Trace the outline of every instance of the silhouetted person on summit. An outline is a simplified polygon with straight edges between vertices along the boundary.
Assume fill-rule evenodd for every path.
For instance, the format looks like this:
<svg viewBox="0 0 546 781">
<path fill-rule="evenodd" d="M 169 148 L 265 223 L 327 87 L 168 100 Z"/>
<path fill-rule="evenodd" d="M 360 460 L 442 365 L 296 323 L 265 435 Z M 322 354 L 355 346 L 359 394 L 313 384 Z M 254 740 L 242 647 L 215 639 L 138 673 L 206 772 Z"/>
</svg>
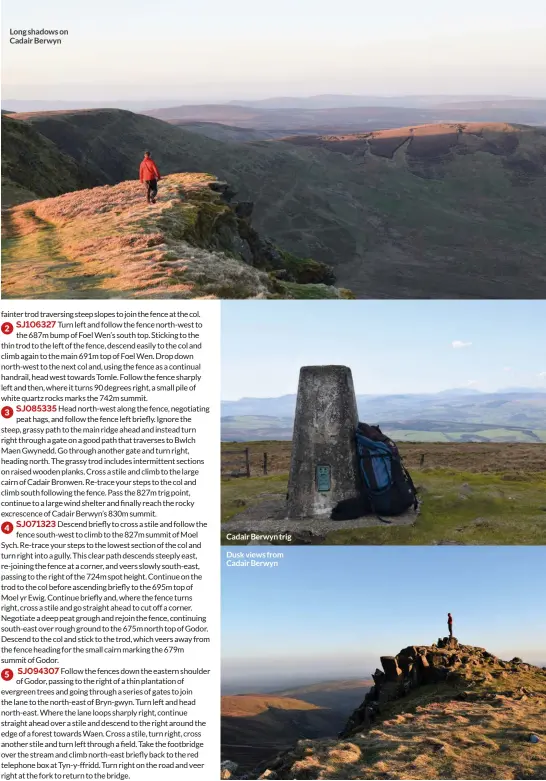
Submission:
<svg viewBox="0 0 546 781">
<path fill-rule="evenodd" d="M 148 203 L 155 203 L 157 195 L 157 185 L 158 181 L 161 177 L 158 169 L 155 163 L 151 157 L 149 151 L 145 151 L 143 160 L 140 165 L 140 181 L 145 185 L 146 191 L 146 198 Z"/>
<path fill-rule="evenodd" d="M 452 628 L 453 620 L 451 614 L 452 613 L 448 613 L 448 617 L 447 622 L 448 626 L 449 636 L 451 638 L 453 637 L 453 633 Z"/>
</svg>

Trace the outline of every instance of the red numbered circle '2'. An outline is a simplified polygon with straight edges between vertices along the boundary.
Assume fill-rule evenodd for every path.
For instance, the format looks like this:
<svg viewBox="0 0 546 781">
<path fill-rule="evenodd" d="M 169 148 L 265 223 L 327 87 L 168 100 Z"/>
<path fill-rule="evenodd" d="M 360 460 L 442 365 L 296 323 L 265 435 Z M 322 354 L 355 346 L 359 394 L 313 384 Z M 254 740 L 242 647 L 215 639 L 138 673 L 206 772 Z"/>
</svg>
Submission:
<svg viewBox="0 0 546 781">
<path fill-rule="evenodd" d="M 0 327 L 1 332 L 5 335 L 8 335 L 12 333 L 14 329 L 14 327 L 12 323 L 5 321 Z"/>
<path fill-rule="evenodd" d="M 1 531 L 5 534 L 9 534 L 13 532 L 14 527 L 12 523 L 8 521 L 7 521 L 3 523 L 2 523 L 0 529 L 1 527 Z"/>
<path fill-rule="evenodd" d="M 12 418 L 13 414 L 13 410 L 12 408 L 8 406 L 4 406 L 1 410 L 1 416 L 6 419 Z"/>
</svg>

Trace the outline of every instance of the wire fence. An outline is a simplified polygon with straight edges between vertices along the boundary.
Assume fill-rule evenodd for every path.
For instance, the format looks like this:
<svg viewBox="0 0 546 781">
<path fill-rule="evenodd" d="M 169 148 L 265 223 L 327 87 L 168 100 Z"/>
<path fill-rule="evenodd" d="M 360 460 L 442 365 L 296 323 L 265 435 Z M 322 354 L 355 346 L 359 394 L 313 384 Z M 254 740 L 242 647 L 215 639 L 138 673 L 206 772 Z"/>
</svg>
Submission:
<svg viewBox="0 0 546 781">
<path fill-rule="evenodd" d="M 249 447 L 236 449 L 223 449 L 221 456 L 221 473 L 222 477 L 238 478 L 243 477 L 249 478 L 252 476 L 267 476 L 269 471 L 269 457 L 267 452 L 251 451 Z"/>
</svg>

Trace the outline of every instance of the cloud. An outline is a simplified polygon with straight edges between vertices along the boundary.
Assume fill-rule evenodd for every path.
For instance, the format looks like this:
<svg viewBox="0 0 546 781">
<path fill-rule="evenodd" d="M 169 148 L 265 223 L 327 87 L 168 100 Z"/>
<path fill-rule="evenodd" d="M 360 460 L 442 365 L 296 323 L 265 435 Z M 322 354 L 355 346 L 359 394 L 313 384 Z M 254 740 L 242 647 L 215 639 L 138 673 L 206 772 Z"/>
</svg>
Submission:
<svg viewBox="0 0 546 781">
<path fill-rule="evenodd" d="M 472 346 L 472 342 L 466 342 L 459 340 L 455 340 L 453 341 L 452 341 L 451 345 L 453 349 L 460 349 Z"/>
<path fill-rule="evenodd" d="M 474 380 L 469 380 L 466 382 L 466 386 L 468 387 L 472 387 L 477 385 L 478 383 L 478 381 Z"/>
<path fill-rule="evenodd" d="M 507 372 L 511 372 L 512 371 L 512 367 L 509 366 L 505 366 L 503 369 L 503 371 Z"/>
<path fill-rule="evenodd" d="M 537 376 L 542 379 L 546 379 L 546 371 L 542 372 L 540 372 Z"/>
</svg>

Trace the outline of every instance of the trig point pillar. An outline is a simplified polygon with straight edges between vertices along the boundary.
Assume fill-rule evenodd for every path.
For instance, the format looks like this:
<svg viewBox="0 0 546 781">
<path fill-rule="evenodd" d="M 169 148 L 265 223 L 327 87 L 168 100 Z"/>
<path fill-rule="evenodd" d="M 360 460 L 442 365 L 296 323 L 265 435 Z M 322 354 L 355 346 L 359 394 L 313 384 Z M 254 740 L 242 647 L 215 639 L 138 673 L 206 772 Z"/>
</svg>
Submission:
<svg viewBox="0 0 546 781">
<path fill-rule="evenodd" d="M 341 500 L 358 496 L 360 483 L 355 442 L 355 433 L 358 421 L 358 414 L 351 370 L 344 366 L 302 366 L 300 373 L 294 427 L 292 453 L 287 502 L 288 518 L 305 518 L 319 516 L 329 516 L 334 506 Z"/>
</svg>

